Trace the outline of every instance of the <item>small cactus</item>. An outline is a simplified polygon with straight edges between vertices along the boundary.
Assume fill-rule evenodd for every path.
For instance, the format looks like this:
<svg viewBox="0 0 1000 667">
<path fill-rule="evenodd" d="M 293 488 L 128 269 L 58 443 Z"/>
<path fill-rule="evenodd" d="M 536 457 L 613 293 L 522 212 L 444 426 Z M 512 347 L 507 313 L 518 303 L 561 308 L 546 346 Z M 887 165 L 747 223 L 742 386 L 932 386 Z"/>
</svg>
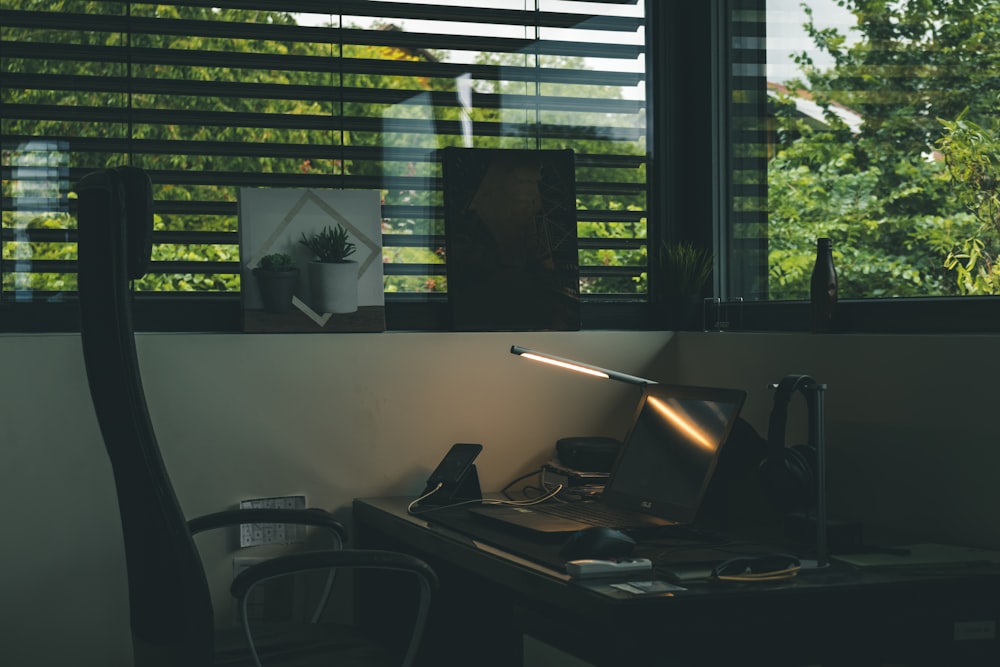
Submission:
<svg viewBox="0 0 1000 667">
<path fill-rule="evenodd" d="M 290 255 L 283 253 L 274 253 L 263 256 L 258 263 L 257 269 L 265 271 L 288 271 L 295 268 L 295 264 L 294 260 Z"/>
</svg>

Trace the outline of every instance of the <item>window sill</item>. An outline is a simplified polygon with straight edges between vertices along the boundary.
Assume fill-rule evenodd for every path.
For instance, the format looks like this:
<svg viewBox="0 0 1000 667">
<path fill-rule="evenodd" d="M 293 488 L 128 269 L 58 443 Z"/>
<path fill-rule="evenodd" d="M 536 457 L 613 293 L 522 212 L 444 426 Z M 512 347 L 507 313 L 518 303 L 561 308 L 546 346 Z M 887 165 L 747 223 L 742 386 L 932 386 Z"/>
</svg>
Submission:
<svg viewBox="0 0 1000 667">
<path fill-rule="evenodd" d="M 198 293 L 148 293 L 139 295 L 132 304 L 134 329 L 139 332 L 215 332 L 238 333 L 243 331 L 240 298 L 238 294 Z M 61 297 L 48 301 L 7 302 L 0 304 L 0 333 L 71 333 L 80 331 L 79 307 L 74 296 Z M 388 331 L 452 332 L 447 296 L 439 294 L 423 295 L 386 295 L 386 319 Z M 651 317 L 649 307 L 645 300 L 632 298 L 596 297 L 581 303 L 581 330 L 652 330 L 658 327 Z"/>
<path fill-rule="evenodd" d="M 1000 332 L 1000 297 L 876 299 L 841 300 L 837 305 L 834 333 L 926 334 L 930 333 L 967 334 Z M 751 302 L 743 305 L 742 331 L 809 331 L 809 304 L 805 301 L 783 301 L 779 302 Z"/>
</svg>

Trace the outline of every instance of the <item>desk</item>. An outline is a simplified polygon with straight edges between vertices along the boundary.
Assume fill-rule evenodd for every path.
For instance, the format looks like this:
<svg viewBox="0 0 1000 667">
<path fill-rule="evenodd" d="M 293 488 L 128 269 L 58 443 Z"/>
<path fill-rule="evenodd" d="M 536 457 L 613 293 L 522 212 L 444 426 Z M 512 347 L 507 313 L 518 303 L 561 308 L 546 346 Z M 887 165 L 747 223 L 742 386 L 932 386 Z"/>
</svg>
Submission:
<svg viewBox="0 0 1000 667">
<path fill-rule="evenodd" d="M 635 596 L 610 587 L 607 582 L 572 582 L 565 574 L 502 548 L 494 538 L 486 541 L 407 514 L 407 498 L 359 499 L 353 503 L 357 546 L 398 550 L 424 558 L 439 574 L 441 585 L 418 664 L 432 666 L 458 663 L 481 666 L 512 667 L 522 664 L 523 635 L 528 635 L 596 665 L 870 665 L 954 667 L 1000 665 L 1000 644 L 995 637 L 1000 610 L 1000 569 L 968 567 L 935 571 L 862 571 L 838 565 L 781 582 L 759 583 L 696 582 L 673 594 Z M 398 595 L 397 583 L 369 576 L 359 582 L 358 620 L 386 625 L 395 622 L 384 601 Z"/>
</svg>

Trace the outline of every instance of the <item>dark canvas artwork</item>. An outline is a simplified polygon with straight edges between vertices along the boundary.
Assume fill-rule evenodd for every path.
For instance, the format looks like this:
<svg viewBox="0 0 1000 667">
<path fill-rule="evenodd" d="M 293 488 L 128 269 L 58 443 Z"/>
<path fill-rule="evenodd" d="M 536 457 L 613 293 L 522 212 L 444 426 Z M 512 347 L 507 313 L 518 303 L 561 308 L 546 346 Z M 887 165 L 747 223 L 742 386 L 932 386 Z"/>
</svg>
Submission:
<svg viewBox="0 0 1000 667">
<path fill-rule="evenodd" d="M 579 285 L 574 158 L 571 150 L 536 151 L 528 150 L 445 148 L 443 152 L 444 201 L 446 218 L 448 289 L 453 328 L 466 331 L 499 330 L 579 330 Z"/>
</svg>

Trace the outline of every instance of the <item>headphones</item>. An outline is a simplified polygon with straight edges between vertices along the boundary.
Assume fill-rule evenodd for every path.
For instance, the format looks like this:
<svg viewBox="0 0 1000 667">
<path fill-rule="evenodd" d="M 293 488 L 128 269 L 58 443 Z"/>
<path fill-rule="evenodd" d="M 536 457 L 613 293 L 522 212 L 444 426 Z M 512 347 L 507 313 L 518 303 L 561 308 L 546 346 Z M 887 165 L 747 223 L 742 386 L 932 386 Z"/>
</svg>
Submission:
<svg viewBox="0 0 1000 667">
<path fill-rule="evenodd" d="M 816 444 L 813 440 L 816 414 L 815 395 L 812 389 L 818 383 L 809 375 L 788 375 L 776 386 L 773 409 L 769 420 L 767 440 L 767 452 L 759 467 L 760 480 L 765 494 L 774 505 L 784 511 L 803 510 L 816 504 L 818 489 Z M 786 447 L 784 443 L 788 409 L 791 398 L 798 391 L 806 397 L 809 413 L 809 443 Z"/>
</svg>

